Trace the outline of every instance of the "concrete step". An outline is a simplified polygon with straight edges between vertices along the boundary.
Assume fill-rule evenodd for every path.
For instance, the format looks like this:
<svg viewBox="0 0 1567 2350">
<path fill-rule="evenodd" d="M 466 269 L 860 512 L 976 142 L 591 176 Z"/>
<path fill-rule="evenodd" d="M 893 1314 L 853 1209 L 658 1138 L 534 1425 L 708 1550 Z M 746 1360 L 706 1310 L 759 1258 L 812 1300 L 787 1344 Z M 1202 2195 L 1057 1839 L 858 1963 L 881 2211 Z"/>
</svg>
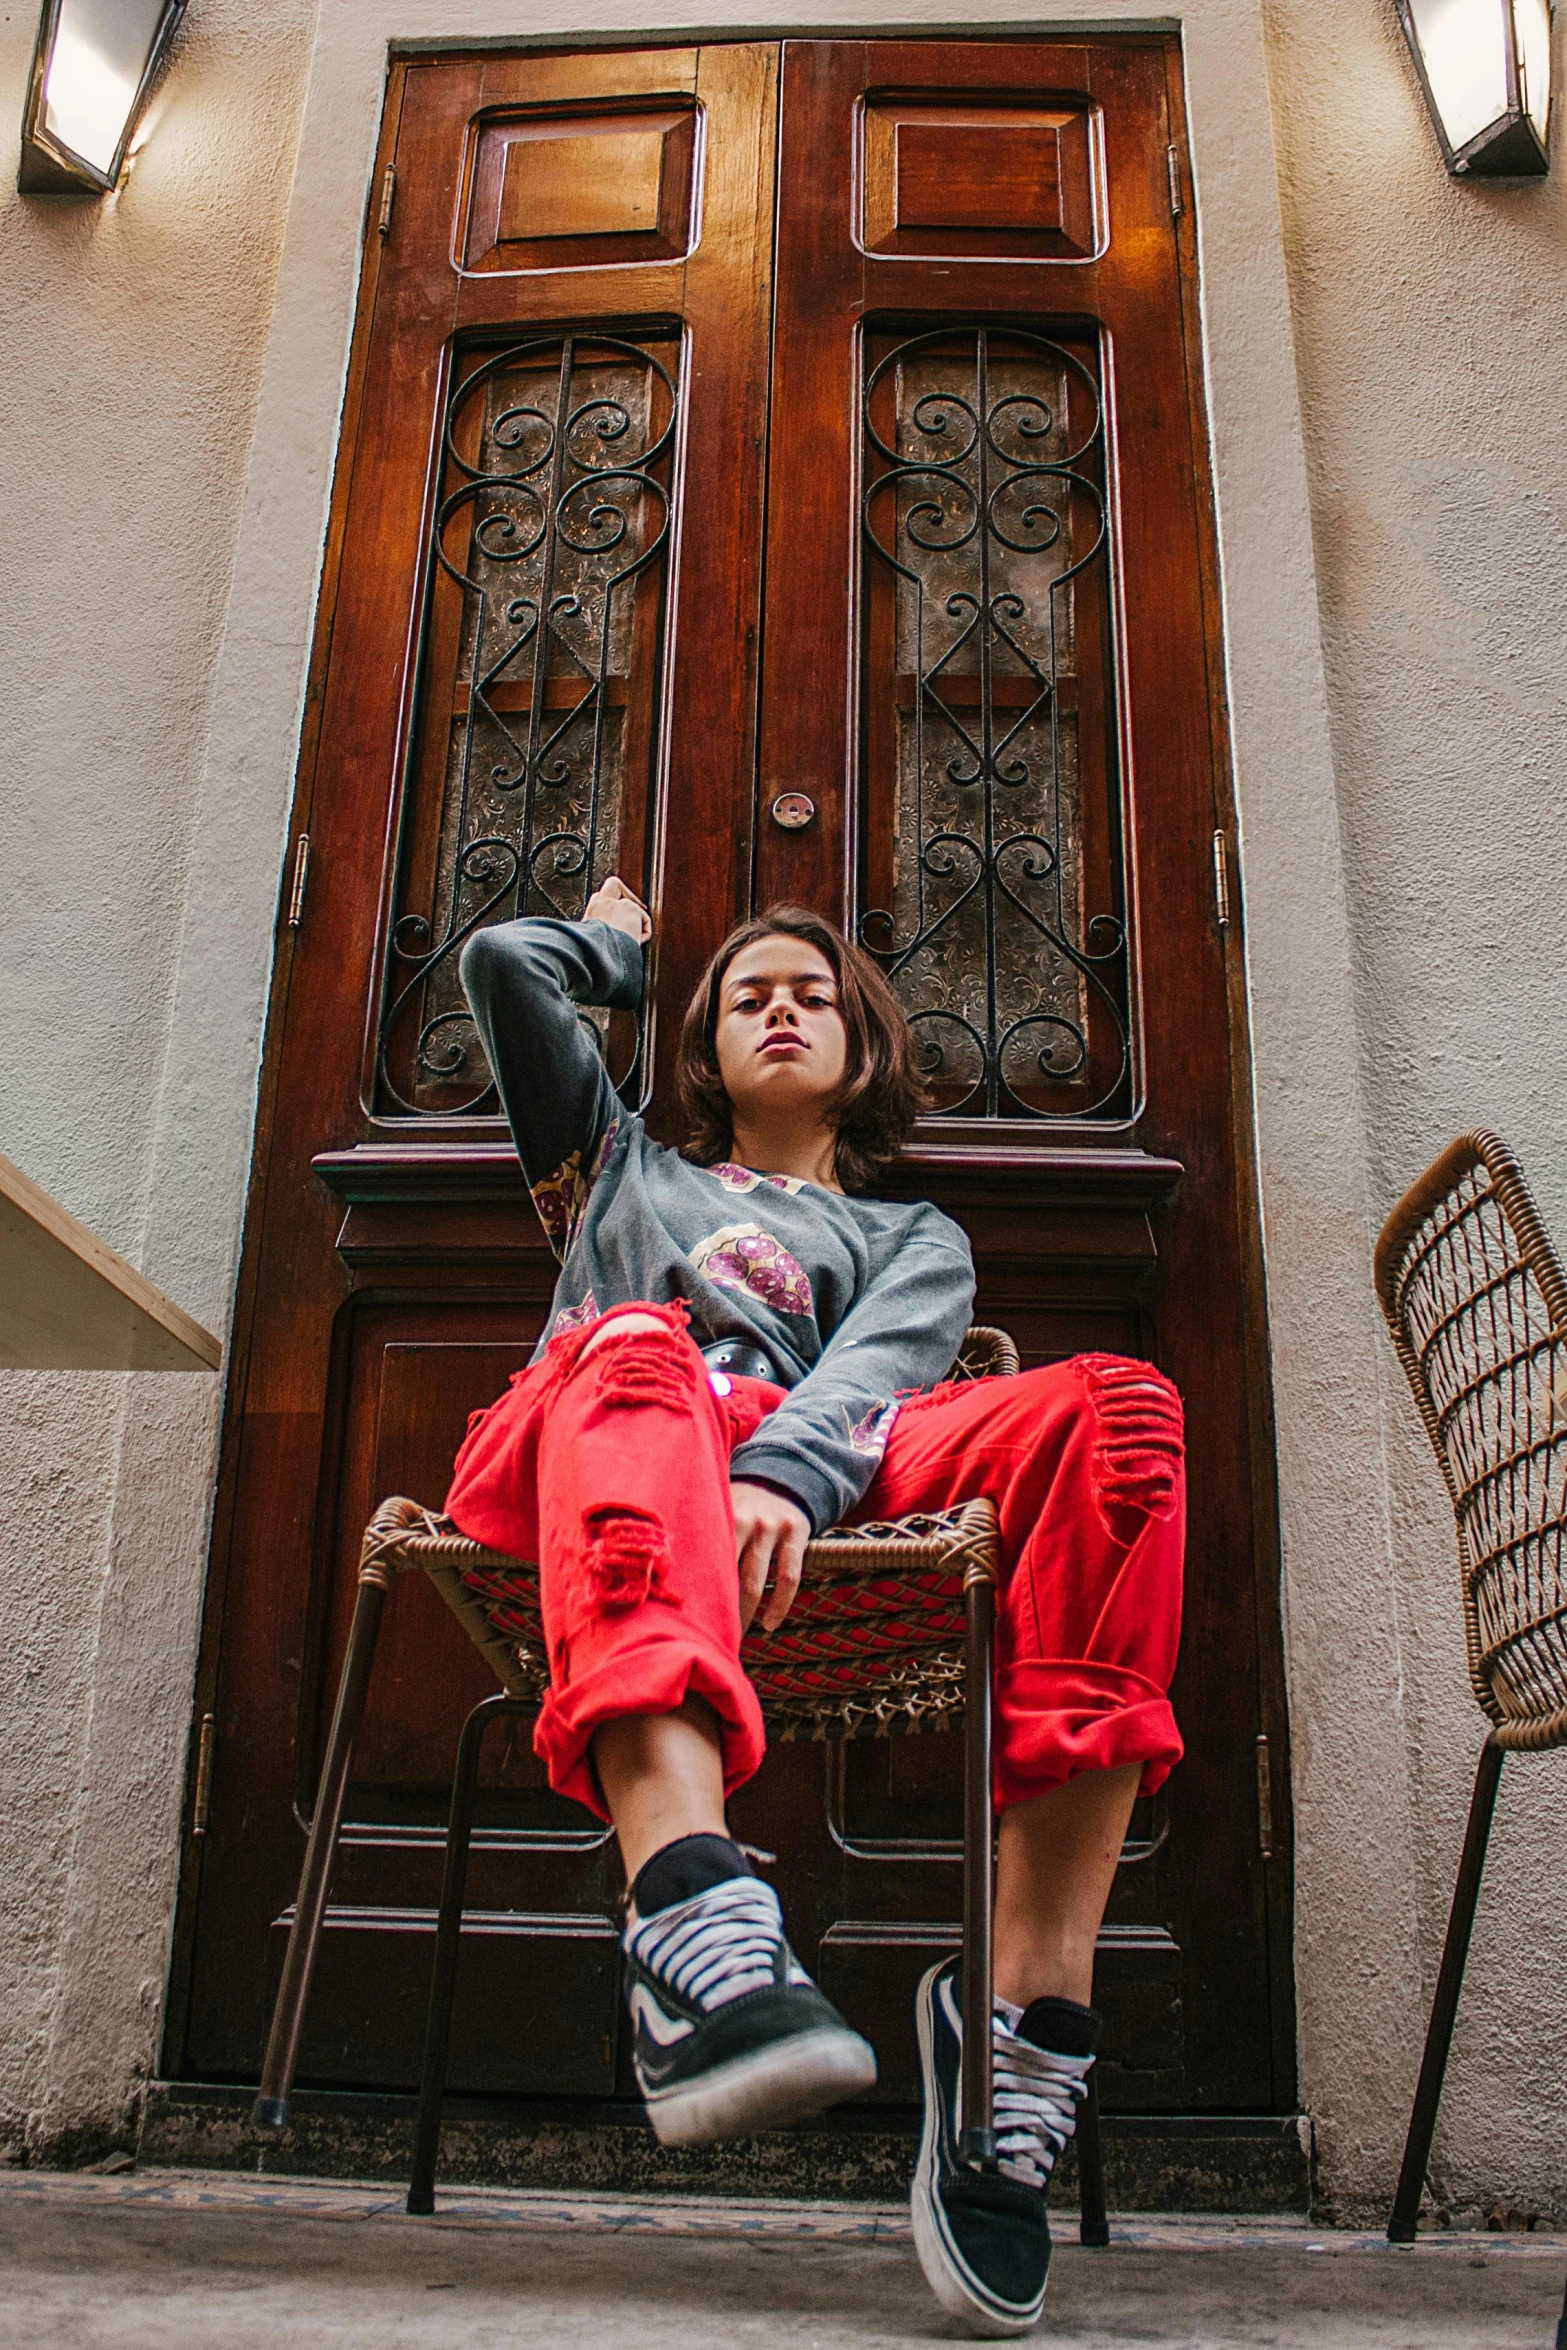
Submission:
<svg viewBox="0 0 1567 2350">
<path fill-rule="evenodd" d="M 447 2101 L 440 2177 L 453 2184 L 610 2194 L 671 2193 L 733 2197 L 799 2197 L 857 2202 L 901 2202 L 917 2148 L 917 2115 L 892 2112 L 853 2113 L 716 2147 L 673 2150 L 658 2147 L 639 2108 L 466 2097 Z M 414 2099 L 354 2091 L 297 2091 L 290 2126 L 281 2136 L 257 2133 L 250 2124 L 251 2088 L 158 2081 L 146 2093 L 138 2149 L 142 2163 L 325 2179 L 406 2182 L 411 2162 Z M 1119 2211 L 1307 2216 L 1311 2197 L 1310 2127 L 1297 2115 L 1107 2115 L 1102 2120 L 1108 2201 Z M 1053 2203 L 1066 2210 L 1076 2197 L 1075 2161 L 1070 2149 L 1053 2190 Z"/>
</svg>

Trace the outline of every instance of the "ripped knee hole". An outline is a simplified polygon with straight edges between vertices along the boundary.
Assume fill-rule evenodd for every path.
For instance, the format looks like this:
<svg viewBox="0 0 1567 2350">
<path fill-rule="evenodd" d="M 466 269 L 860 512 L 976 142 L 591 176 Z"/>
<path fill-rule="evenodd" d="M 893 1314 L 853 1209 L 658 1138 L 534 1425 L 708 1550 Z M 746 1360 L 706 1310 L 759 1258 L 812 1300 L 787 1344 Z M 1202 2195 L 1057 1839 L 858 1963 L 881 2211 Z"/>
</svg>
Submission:
<svg viewBox="0 0 1567 2350">
<path fill-rule="evenodd" d="M 613 1335 L 594 1351 L 595 1397 L 607 1407 L 661 1406 L 678 1410 L 689 1408 L 695 1388 L 695 1360 L 689 1344 L 674 1330 L 637 1330 L 623 1336 Z"/>
<path fill-rule="evenodd" d="M 1149 1364 L 1113 1356 L 1087 1355 L 1080 1360 L 1096 1420 L 1093 1492 L 1102 1517 L 1108 1526 L 1111 1509 L 1133 1510 L 1160 1521 L 1172 1516 L 1179 1505 L 1184 1472 L 1184 1416 L 1181 1398 L 1171 1382 Z"/>
<path fill-rule="evenodd" d="M 652 1600 L 678 1605 L 680 1600 L 667 1583 L 670 1561 L 664 1524 L 656 1515 L 633 1505 L 606 1503 L 582 1512 L 583 1549 L 581 1559 L 588 1595 L 603 1613 L 626 1612 Z"/>
</svg>

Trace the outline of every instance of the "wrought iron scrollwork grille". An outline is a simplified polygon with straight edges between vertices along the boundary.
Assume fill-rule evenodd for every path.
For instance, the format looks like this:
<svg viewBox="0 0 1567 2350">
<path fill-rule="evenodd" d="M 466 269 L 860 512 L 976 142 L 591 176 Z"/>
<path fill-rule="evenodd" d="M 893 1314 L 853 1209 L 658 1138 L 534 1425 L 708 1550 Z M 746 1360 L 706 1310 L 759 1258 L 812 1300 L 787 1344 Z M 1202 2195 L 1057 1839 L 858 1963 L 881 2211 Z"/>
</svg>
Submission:
<svg viewBox="0 0 1567 2350">
<path fill-rule="evenodd" d="M 443 415 L 440 495 L 433 523 L 415 750 L 405 809 L 378 1042 L 378 1105 L 387 1111 L 449 1117 L 493 1114 L 499 1105 L 456 968 L 463 943 L 482 925 L 528 913 L 579 918 L 595 886 L 617 867 L 635 886 L 641 877 L 652 783 L 678 392 L 675 376 L 653 349 L 615 336 L 587 334 L 527 338 L 460 372 Z M 631 1101 L 641 1086 L 642 1025 L 639 1019 L 617 1078 Z M 608 1049 L 609 1020 L 601 1014 L 591 1024 Z"/>
<path fill-rule="evenodd" d="M 1116 766 L 1103 407 L 1091 365 L 1064 345 L 1026 330 L 975 328 L 931 330 L 893 345 L 868 341 L 862 412 L 866 465 L 861 519 L 867 548 L 866 743 L 860 938 L 887 972 L 911 1019 L 937 1107 L 949 1117 L 1105 1119 L 1128 1114 L 1132 1081 L 1126 918 Z"/>
</svg>

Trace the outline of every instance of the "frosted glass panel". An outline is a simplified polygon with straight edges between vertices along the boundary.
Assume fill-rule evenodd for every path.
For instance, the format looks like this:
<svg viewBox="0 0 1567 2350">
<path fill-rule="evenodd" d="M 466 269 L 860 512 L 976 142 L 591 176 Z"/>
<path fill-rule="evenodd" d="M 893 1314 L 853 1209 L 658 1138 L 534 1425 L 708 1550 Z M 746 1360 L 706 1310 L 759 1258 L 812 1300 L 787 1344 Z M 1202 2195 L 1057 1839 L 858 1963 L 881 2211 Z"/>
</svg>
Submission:
<svg viewBox="0 0 1567 2350">
<path fill-rule="evenodd" d="M 642 883 L 662 668 L 661 621 L 670 531 L 670 485 L 676 424 L 675 350 L 589 334 L 540 337 L 461 367 L 443 419 L 442 491 L 433 526 L 419 716 L 386 967 L 377 1088 L 383 1110 L 452 1116 L 496 1113 L 489 1068 L 458 977 L 460 948 L 479 926 L 527 914 L 580 918 L 593 889 L 613 870 Z M 585 1015 L 608 1043 L 609 1015 Z"/>
<path fill-rule="evenodd" d="M 1094 354 L 1018 329 L 972 328 L 871 342 L 865 391 L 866 691 L 860 940 L 879 960 L 909 1014 L 937 1109 L 953 1117 L 1077 1119 L 1124 1114 L 1132 1069 L 1115 758 L 1104 430 Z"/>
<path fill-rule="evenodd" d="M 44 125 L 49 136 L 104 174 L 109 171 L 143 77 L 165 8 L 165 0 L 62 0 L 44 95 Z"/>
<path fill-rule="evenodd" d="M 1505 73 L 1505 0 L 1410 0 L 1410 11 L 1432 92 L 1452 147 L 1459 150 L 1507 113 L 1508 97 Z"/>
</svg>

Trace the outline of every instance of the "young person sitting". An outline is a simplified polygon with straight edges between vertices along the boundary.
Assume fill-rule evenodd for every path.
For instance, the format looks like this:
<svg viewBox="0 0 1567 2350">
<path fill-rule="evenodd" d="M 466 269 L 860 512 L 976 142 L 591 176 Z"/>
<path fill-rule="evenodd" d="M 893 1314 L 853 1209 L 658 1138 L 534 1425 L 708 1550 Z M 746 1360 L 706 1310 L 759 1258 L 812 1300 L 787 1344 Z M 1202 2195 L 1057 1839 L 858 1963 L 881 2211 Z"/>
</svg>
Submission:
<svg viewBox="0 0 1567 2350">
<path fill-rule="evenodd" d="M 579 923 L 527 918 L 474 934 L 461 973 L 540 1216 L 562 1263 L 546 1334 L 532 1363 L 469 1429 L 445 1506 L 466 1535 L 538 1564 L 551 1682 L 534 1737 L 553 1787 L 614 1822 L 630 1892 L 624 1937 L 637 2077 L 660 2140 L 681 2144 L 774 2126 L 872 2085 L 876 2060 L 793 1958 L 775 1897 L 728 1835 L 724 1800 L 762 1761 L 763 1720 L 738 1654 L 743 1627 L 787 1616 L 811 1534 L 847 1519 L 896 1517 L 989 1495 L 999 1507 L 1004 1575 L 998 1610 L 995 1765 L 999 1828 L 993 2035 L 998 2170 L 982 2174 L 959 2163 L 960 1961 L 934 1966 L 917 1993 L 926 2117 L 912 2199 L 917 2250 L 938 2299 L 980 2332 L 1021 2333 L 1040 2316 L 1050 2252 L 1044 2193 L 1085 2091 L 1099 2024 L 1090 2003 L 1095 1942 L 1136 1793 L 1160 1784 L 1182 1749 L 1167 1695 L 1178 1643 L 1184 1504 L 1181 1404 L 1148 1364 L 1088 1355 L 998 1382 L 944 1383 L 969 1323 L 974 1273 L 965 1234 L 931 1205 L 879 1203 L 864 1191 L 896 1155 L 920 1103 L 908 1024 L 877 968 L 822 918 L 784 906 L 733 930 L 710 962 L 685 1017 L 678 1077 L 691 1132 L 684 1155 L 656 1144 L 617 1098 L 578 1007 L 637 1005 L 650 920 L 629 890 L 607 880 Z"/>
</svg>

